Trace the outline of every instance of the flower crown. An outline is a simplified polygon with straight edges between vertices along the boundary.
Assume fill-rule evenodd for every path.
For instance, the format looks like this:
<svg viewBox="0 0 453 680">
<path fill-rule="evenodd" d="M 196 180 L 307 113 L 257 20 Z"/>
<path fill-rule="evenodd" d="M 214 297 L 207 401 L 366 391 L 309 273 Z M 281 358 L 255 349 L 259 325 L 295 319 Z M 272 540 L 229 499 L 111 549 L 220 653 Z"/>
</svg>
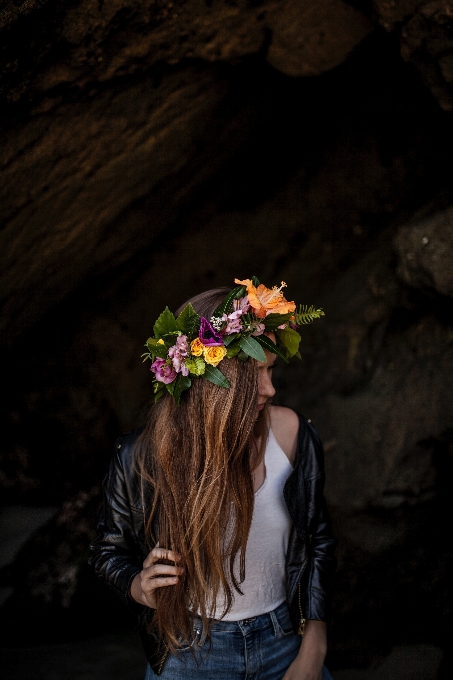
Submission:
<svg viewBox="0 0 453 680">
<path fill-rule="evenodd" d="M 295 302 L 288 302 L 282 294 L 285 283 L 270 289 L 260 283 L 256 277 L 243 280 L 234 279 L 237 286 L 230 292 L 216 309 L 210 320 L 198 315 L 190 303 L 183 310 L 176 319 L 167 306 L 154 325 L 154 337 L 150 337 L 145 345 L 149 351 L 141 356 L 152 361 L 150 369 L 154 374 L 154 401 L 158 400 L 167 390 L 179 406 L 182 393 L 190 387 L 194 378 L 203 377 L 218 386 L 226 388 L 230 386 L 228 380 L 217 367 L 223 359 L 237 357 L 245 362 L 249 357 L 266 362 L 265 349 L 287 361 L 294 356 L 301 358 L 299 352 L 300 335 L 296 330 L 297 326 L 309 323 L 325 314 L 323 310 L 301 305 L 297 312 Z M 276 339 L 276 345 L 266 334 L 274 331 Z"/>
</svg>

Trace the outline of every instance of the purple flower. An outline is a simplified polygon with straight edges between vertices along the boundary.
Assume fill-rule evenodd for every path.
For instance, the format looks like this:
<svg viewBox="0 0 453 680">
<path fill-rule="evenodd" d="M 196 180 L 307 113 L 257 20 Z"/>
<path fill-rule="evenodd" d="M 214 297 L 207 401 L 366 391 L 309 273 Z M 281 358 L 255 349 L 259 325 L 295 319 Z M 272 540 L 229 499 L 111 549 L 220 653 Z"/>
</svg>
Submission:
<svg viewBox="0 0 453 680">
<path fill-rule="evenodd" d="M 233 310 L 236 311 L 241 311 L 241 313 L 248 313 L 250 309 L 250 305 L 248 299 L 248 295 L 244 296 L 244 297 L 237 300 L 233 300 Z"/>
<path fill-rule="evenodd" d="M 188 356 L 189 352 L 189 348 L 186 335 L 181 335 L 177 337 L 175 345 L 169 348 L 168 354 L 172 361 L 173 368 L 177 373 L 181 372 L 183 376 L 187 376 L 189 374 L 189 370 L 184 362 L 184 358 Z"/>
<path fill-rule="evenodd" d="M 237 310 L 228 315 L 224 314 L 222 318 L 227 324 L 224 330 L 224 334 L 229 335 L 235 333 L 240 333 L 242 329 L 242 325 L 240 319 L 242 312 L 241 310 Z"/>
<path fill-rule="evenodd" d="M 255 330 L 250 334 L 253 336 L 258 336 L 263 334 L 265 330 L 265 326 L 263 323 L 259 323 L 255 328 Z"/>
<path fill-rule="evenodd" d="M 156 380 L 165 384 L 168 384 L 174 381 L 177 376 L 177 374 L 173 367 L 167 364 L 166 360 L 161 358 L 157 358 L 153 363 L 149 369 L 154 372 Z"/>
<path fill-rule="evenodd" d="M 199 333 L 199 337 L 202 343 L 206 346 L 219 346 L 223 345 L 223 343 L 221 335 L 215 331 L 213 327 L 210 323 L 205 317 L 201 317 L 200 329 Z"/>
</svg>

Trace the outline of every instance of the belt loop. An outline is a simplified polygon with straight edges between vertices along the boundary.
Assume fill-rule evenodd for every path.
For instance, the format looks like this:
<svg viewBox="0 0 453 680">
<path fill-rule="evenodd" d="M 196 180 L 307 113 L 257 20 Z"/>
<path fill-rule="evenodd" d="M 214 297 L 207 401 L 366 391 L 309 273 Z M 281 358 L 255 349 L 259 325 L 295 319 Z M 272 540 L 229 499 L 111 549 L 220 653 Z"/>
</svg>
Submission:
<svg viewBox="0 0 453 680">
<path fill-rule="evenodd" d="M 270 611 L 269 614 L 273 625 L 275 637 L 280 637 L 281 635 L 281 628 L 274 611 Z"/>
<path fill-rule="evenodd" d="M 198 646 L 201 647 L 204 645 L 207 637 L 206 629 L 201 619 L 201 636 L 198 641 Z"/>
</svg>

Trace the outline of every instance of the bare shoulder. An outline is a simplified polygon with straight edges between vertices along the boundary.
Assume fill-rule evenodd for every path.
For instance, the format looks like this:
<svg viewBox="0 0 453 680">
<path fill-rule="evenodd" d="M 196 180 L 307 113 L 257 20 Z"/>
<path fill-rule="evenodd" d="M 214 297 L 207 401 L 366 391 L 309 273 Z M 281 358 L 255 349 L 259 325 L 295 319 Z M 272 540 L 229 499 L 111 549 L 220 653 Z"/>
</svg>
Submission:
<svg viewBox="0 0 453 680">
<path fill-rule="evenodd" d="M 271 406 L 270 411 L 270 425 L 275 438 L 282 449 L 287 456 L 292 465 L 294 465 L 297 442 L 297 438 L 299 426 L 299 419 L 296 413 L 290 408 L 279 406 Z"/>
</svg>

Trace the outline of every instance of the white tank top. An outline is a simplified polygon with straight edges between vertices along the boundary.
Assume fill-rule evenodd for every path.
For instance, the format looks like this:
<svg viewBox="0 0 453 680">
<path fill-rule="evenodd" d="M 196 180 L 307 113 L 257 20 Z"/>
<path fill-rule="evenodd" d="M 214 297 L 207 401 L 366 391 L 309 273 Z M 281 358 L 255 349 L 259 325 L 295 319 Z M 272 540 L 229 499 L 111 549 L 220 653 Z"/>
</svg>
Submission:
<svg viewBox="0 0 453 680">
<path fill-rule="evenodd" d="M 270 430 L 264 460 L 266 473 L 264 482 L 254 495 L 254 510 L 247 545 L 245 559 L 245 579 L 241 585 L 243 596 L 233 589 L 234 601 L 232 608 L 222 620 L 234 621 L 252 617 L 271 611 L 279 606 L 286 598 L 285 573 L 285 561 L 291 525 L 291 520 L 283 496 L 283 487 L 293 468 Z M 220 618 L 225 608 L 224 598 L 220 596 L 216 603 L 214 618 Z M 239 562 L 237 558 L 235 574 L 239 573 Z"/>
</svg>

